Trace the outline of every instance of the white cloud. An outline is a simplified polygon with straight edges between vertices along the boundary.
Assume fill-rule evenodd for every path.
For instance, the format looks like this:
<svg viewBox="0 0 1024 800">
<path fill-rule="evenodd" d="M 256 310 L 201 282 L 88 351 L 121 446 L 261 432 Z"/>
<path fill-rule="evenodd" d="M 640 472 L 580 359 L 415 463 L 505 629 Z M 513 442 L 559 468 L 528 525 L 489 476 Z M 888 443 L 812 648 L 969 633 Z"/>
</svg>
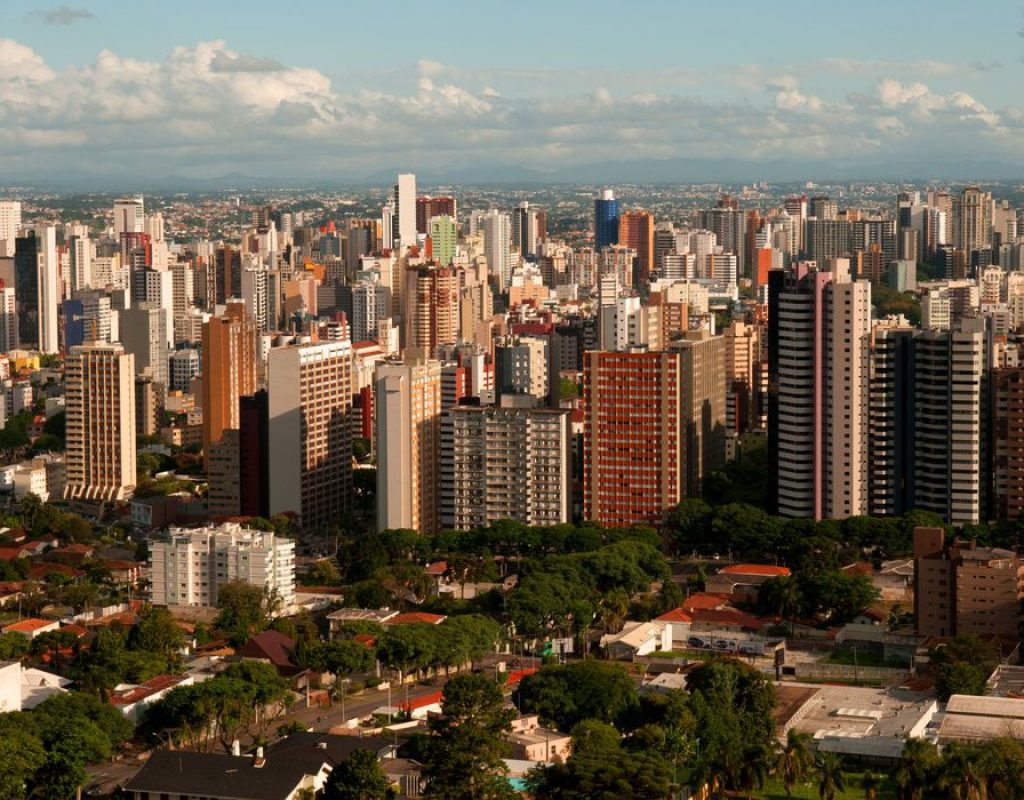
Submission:
<svg viewBox="0 0 1024 800">
<path fill-rule="evenodd" d="M 703 83 L 692 69 L 631 76 L 628 81 L 605 72 L 569 71 L 563 80 L 552 70 L 461 70 L 427 58 L 402 71 L 394 69 L 385 82 L 366 76 L 374 89 L 359 89 L 357 81 L 334 82 L 318 71 L 234 51 L 221 39 L 178 48 L 162 60 L 131 59 L 105 49 L 89 64 L 55 70 L 30 48 L 9 39 L 0 39 L 0 173 L 84 172 L 142 174 L 208 174 L 237 170 L 258 174 L 357 176 L 401 163 L 422 163 L 424 168 L 489 161 L 547 167 L 614 159 L 670 157 L 674 155 L 776 159 L 914 153 L 940 138 L 955 145 L 982 131 L 1002 134 L 989 140 L 1011 153 L 1024 152 L 1024 114 L 1014 109 L 991 109 L 967 91 L 933 92 L 924 82 L 883 77 L 871 91 L 868 82 L 856 86 L 864 91 L 835 98 L 797 68 L 785 68 L 773 79 L 758 65 L 741 65 L 726 71 L 709 70 Z"/>
</svg>

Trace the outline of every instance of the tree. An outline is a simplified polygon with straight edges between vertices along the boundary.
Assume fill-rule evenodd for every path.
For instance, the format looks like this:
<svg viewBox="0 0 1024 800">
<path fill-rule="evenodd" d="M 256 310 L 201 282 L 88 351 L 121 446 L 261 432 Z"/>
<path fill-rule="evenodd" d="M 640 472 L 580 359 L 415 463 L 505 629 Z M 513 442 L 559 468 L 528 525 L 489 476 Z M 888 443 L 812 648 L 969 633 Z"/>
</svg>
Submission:
<svg viewBox="0 0 1024 800">
<path fill-rule="evenodd" d="M 823 800 L 834 800 L 837 791 L 845 791 L 845 782 L 842 767 L 842 763 L 838 755 L 834 753 L 819 753 L 816 760 L 816 765 L 819 772 L 819 797 Z"/>
<path fill-rule="evenodd" d="M 173 668 L 180 660 L 180 652 L 185 642 L 184 634 L 167 608 L 158 606 L 146 605 L 140 611 L 137 623 L 130 629 L 126 643 L 128 648 L 158 654 L 166 660 L 168 668 Z"/>
<path fill-rule="evenodd" d="M 29 729 L 15 725 L 5 726 L 0 731 L 0 800 L 21 800 L 29 795 L 29 788 L 35 774 L 43 765 L 46 755 L 41 742 Z"/>
<path fill-rule="evenodd" d="M 986 693 L 986 685 L 988 677 L 998 662 L 998 654 L 990 644 L 972 636 L 959 636 L 930 651 L 929 658 L 935 672 L 935 682 L 936 694 L 940 700 L 945 701 L 954 694 L 982 695 Z"/>
<path fill-rule="evenodd" d="M 511 787 L 505 777 L 506 769 L 503 759 L 506 747 L 503 736 L 511 729 L 512 712 L 503 708 L 503 696 L 498 684 L 483 674 L 471 673 L 457 676 L 445 685 L 442 701 L 442 714 L 429 720 L 430 737 L 427 744 L 423 774 L 428 780 L 425 797 L 446 800 L 497 800 L 514 796 Z"/>
<path fill-rule="evenodd" d="M 517 700 L 520 710 L 526 713 L 538 713 L 544 722 L 553 723 L 562 730 L 571 730 L 581 721 L 590 719 L 614 724 L 632 715 L 639 706 L 634 683 L 618 665 L 606 662 L 588 660 L 567 665 L 546 667 L 539 672 L 525 677 L 520 684 Z"/>
<path fill-rule="evenodd" d="M 355 750 L 350 757 L 336 766 L 328 776 L 323 795 L 323 800 L 388 800 L 397 796 L 379 763 L 376 753 L 368 749 Z"/>
<path fill-rule="evenodd" d="M 939 755 L 935 746 L 926 740 L 917 738 L 907 739 L 895 776 L 895 780 L 899 793 L 900 800 L 923 800 L 925 793 L 931 786 L 933 775 L 940 765 Z"/>
<path fill-rule="evenodd" d="M 248 639 L 269 627 L 271 615 L 275 604 L 265 587 L 251 585 L 242 581 L 231 581 L 218 589 L 218 603 L 219 611 L 214 624 L 225 633 L 234 645 L 244 644 Z"/>
<path fill-rule="evenodd" d="M 783 783 L 787 796 L 791 796 L 793 787 L 804 778 L 813 761 L 810 749 L 811 737 L 807 734 L 799 731 L 791 727 L 787 734 L 786 742 L 779 750 L 777 762 L 777 769 L 781 774 Z"/>
<path fill-rule="evenodd" d="M 864 793 L 865 800 L 877 800 L 878 794 L 882 781 L 878 776 L 871 772 L 866 772 L 863 776 L 861 783 Z"/>
</svg>

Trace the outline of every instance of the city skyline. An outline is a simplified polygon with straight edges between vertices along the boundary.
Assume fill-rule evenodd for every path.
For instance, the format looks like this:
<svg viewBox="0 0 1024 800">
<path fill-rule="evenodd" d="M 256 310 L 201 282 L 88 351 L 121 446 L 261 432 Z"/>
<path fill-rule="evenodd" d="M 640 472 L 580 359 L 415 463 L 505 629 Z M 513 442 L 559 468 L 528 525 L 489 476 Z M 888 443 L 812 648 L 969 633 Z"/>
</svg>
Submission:
<svg viewBox="0 0 1024 800">
<path fill-rule="evenodd" d="M 762 15 L 747 29 L 720 10 L 655 3 L 645 16 L 644 47 L 635 46 L 598 6 L 574 4 L 479 13 L 459 2 L 440 14 L 402 3 L 391 10 L 404 24 L 388 26 L 385 35 L 334 35 L 338 26 L 308 24 L 338 11 L 319 2 L 301 2 L 279 12 L 256 2 L 264 26 L 237 25 L 235 8 L 180 5 L 173 15 L 145 5 L 127 18 L 108 0 L 78 5 L 10 2 L 0 12 L 0 118 L 5 120 L 0 170 L 8 181 L 64 175 L 69 179 L 180 176 L 191 178 L 241 174 L 264 178 L 362 180 L 397 169 L 475 174 L 491 179 L 589 179 L 585 166 L 604 163 L 684 160 L 666 180 L 681 179 L 701 160 L 749 164 L 749 180 L 799 178 L 801 165 L 817 180 L 829 169 L 873 172 L 887 163 L 905 177 L 927 177 L 962 162 L 949 177 L 976 177 L 982 165 L 1024 176 L 1024 114 L 1013 93 L 1024 66 L 1023 14 L 1018 3 L 865 5 L 819 14 L 811 3 L 799 3 L 784 15 Z M 381 19 L 379 8 L 346 5 L 344 21 Z"/>
</svg>

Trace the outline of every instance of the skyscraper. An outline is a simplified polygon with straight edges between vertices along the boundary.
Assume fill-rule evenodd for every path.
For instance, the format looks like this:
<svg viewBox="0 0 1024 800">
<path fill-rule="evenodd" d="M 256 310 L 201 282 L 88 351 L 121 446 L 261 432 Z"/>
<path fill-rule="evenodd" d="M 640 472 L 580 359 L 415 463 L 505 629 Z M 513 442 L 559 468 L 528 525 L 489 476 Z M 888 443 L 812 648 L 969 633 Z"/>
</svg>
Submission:
<svg viewBox="0 0 1024 800">
<path fill-rule="evenodd" d="M 723 468 L 725 464 L 726 410 L 726 342 L 724 336 L 713 336 L 708 330 L 686 331 L 683 337 L 671 343 L 670 349 L 680 354 L 681 398 L 680 406 L 685 439 L 684 449 L 686 477 L 685 492 L 687 496 L 698 497 L 702 494 L 704 478 L 712 472 Z"/>
<path fill-rule="evenodd" d="M 143 302 L 120 312 L 120 334 L 121 342 L 127 352 L 133 355 L 135 369 L 138 376 L 146 375 L 161 387 L 161 391 L 167 391 L 169 381 L 168 368 L 169 350 L 167 346 L 166 319 L 162 309 L 152 303 Z"/>
<path fill-rule="evenodd" d="M 437 346 L 456 343 L 459 330 L 459 273 L 451 267 L 424 267 L 409 268 L 406 277 L 408 299 L 406 347 L 423 349 L 428 355 L 433 353 Z"/>
<path fill-rule="evenodd" d="M 136 435 L 133 355 L 125 353 L 120 345 L 97 345 L 74 347 L 66 360 L 66 495 L 71 498 L 106 501 L 123 500 L 128 497 L 136 482 Z"/>
<path fill-rule="evenodd" d="M 416 219 L 416 179 L 414 174 L 410 173 L 398 174 L 398 182 L 395 186 L 395 207 L 397 215 L 397 237 L 401 246 L 406 247 L 414 246 L 417 240 Z"/>
<path fill-rule="evenodd" d="M 18 348 L 19 344 L 17 303 L 15 288 L 11 287 L 4 287 L 0 281 L 0 353 L 5 353 Z"/>
<path fill-rule="evenodd" d="M 603 189 L 595 200 L 594 237 L 594 246 L 599 248 L 617 244 L 619 240 L 619 201 L 615 198 L 613 190 Z"/>
<path fill-rule="evenodd" d="M 144 209 L 144 200 L 140 195 L 136 197 L 116 199 L 113 206 L 113 220 L 114 238 L 119 241 L 123 233 L 144 233 L 145 216 Z"/>
<path fill-rule="evenodd" d="M 432 250 L 431 257 L 440 266 L 445 267 L 450 266 L 455 255 L 457 238 L 455 218 L 448 215 L 439 215 L 430 218 L 428 225 L 428 231 Z"/>
<path fill-rule="evenodd" d="M 669 352 L 628 352 L 587 351 L 584 355 L 584 518 L 615 526 L 660 523 L 671 508 L 683 499 L 686 485 L 684 441 L 681 428 L 682 412 L 680 355 Z"/>
<path fill-rule="evenodd" d="M 870 321 L 870 284 L 865 281 L 850 282 L 848 262 L 841 261 L 832 272 L 819 271 L 812 263 L 800 262 L 789 271 L 774 270 L 769 273 L 769 454 L 773 469 L 774 508 L 782 517 L 841 518 L 868 513 L 868 408 Z"/>
<path fill-rule="evenodd" d="M 413 353 L 405 363 L 382 364 L 377 367 L 375 378 L 376 437 L 378 457 L 377 488 L 377 529 L 408 528 L 424 534 L 436 533 L 439 525 L 439 477 L 441 390 L 441 363 L 424 359 L 421 353 Z"/>
<path fill-rule="evenodd" d="M 536 257 L 539 245 L 542 239 L 541 220 L 541 212 L 538 208 L 530 206 L 529 202 L 524 200 L 513 210 L 512 221 L 512 232 L 513 244 L 519 251 L 523 259 L 532 259 Z"/>
<path fill-rule="evenodd" d="M 225 429 L 237 429 L 239 425 L 239 398 L 253 393 L 256 388 L 256 333 L 254 320 L 246 314 L 244 303 L 238 301 L 227 305 L 224 316 L 211 317 L 202 327 L 202 372 L 203 447 L 206 454 L 212 444 L 219 441 Z"/>
<path fill-rule="evenodd" d="M 915 507 L 937 513 L 952 524 L 975 523 L 987 519 L 991 471 L 989 461 L 989 384 L 987 367 L 991 334 L 983 317 L 967 317 L 950 331 L 923 331 L 916 339 L 915 368 Z"/>
<path fill-rule="evenodd" d="M 417 233 L 428 234 L 431 219 L 437 216 L 445 216 L 456 217 L 456 198 L 448 196 L 440 197 L 422 196 L 416 198 L 416 227 Z"/>
<path fill-rule="evenodd" d="M 308 530 L 324 530 L 339 523 L 341 516 L 350 508 L 352 479 L 352 447 L 350 431 L 352 351 L 349 341 L 313 345 L 291 346 L 271 349 L 268 360 L 269 510 L 271 514 L 293 512 L 299 516 L 302 527 Z"/>
<path fill-rule="evenodd" d="M 619 223 L 618 244 L 635 249 L 637 254 L 633 278 L 633 285 L 638 286 L 649 281 L 651 273 L 654 269 L 654 243 L 655 227 L 653 214 L 647 211 L 624 211 L 620 216 Z"/>
<path fill-rule="evenodd" d="M 513 519 L 530 526 L 561 524 L 571 521 L 571 457 L 569 410 L 536 407 L 532 397 L 504 397 L 500 406 L 460 405 L 446 409 L 441 420 L 441 525 L 443 529 L 465 530 L 488 525 L 502 519 Z"/>
<path fill-rule="evenodd" d="M 494 276 L 498 284 L 498 292 L 505 292 L 509 286 L 512 270 L 512 261 L 510 249 L 511 235 L 511 223 L 509 215 L 492 208 L 483 218 L 484 250 L 490 274 Z"/>
<path fill-rule="evenodd" d="M 0 257 L 9 257 L 15 254 L 15 241 L 20 232 L 22 221 L 22 209 L 20 201 L 0 201 Z"/>
</svg>

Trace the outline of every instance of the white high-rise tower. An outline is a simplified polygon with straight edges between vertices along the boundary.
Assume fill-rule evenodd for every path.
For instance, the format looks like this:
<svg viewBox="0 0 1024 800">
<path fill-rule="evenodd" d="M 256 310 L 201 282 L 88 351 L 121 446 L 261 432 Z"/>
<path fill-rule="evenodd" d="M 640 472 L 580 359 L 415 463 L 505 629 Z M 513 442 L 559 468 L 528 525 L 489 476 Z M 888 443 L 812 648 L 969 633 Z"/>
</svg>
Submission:
<svg viewBox="0 0 1024 800">
<path fill-rule="evenodd" d="M 415 174 L 409 173 L 398 174 L 398 182 L 395 188 L 398 223 L 398 237 L 402 247 L 415 246 L 417 240 L 416 217 L 416 181 Z"/>
</svg>

